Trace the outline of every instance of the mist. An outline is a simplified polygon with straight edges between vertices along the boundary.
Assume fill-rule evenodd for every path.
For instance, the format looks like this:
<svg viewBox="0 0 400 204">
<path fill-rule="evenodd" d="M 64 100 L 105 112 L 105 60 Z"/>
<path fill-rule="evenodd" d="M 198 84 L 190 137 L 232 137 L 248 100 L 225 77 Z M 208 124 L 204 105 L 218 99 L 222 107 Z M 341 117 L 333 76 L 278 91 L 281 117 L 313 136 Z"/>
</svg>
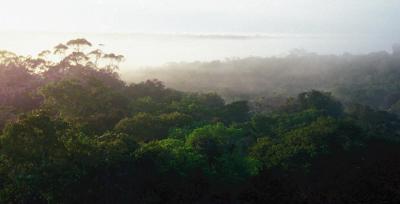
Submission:
<svg viewBox="0 0 400 204">
<path fill-rule="evenodd" d="M 247 204 L 270 203 L 295 204 L 400 203 L 400 0 L 394 0 L 201 0 L 34 0 L 3 1 L 0 7 L 0 203 L 141 203 L 146 204 L 169 203 L 224 203 Z"/>
<path fill-rule="evenodd" d="M 129 74 L 140 68 L 144 68 L 150 66 L 161 66 L 170 63 L 223 60 L 230 58 L 263 57 L 284 57 L 290 54 L 291 50 L 296 49 L 300 49 L 324 55 L 334 54 L 341 55 L 344 53 L 361 54 L 367 54 L 371 52 L 384 51 L 391 52 L 391 45 L 396 42 L 400 42 L 400 35 L 394 36 L 390 34 L 312 34 L 268 33 L 175 33 L 101 33 L 37 32 L 0 32 L 0 41 L 1 49 L 7 50 L 24 55 L 34 56 L 42 51 L 50 48 L 56 45 L 60 42 L 64 42 L 71 39 L 84 37 L 96 44 L 102 44 L 101 49 L 110 52 L 117 52 L 125 56 L 126 60 L 120 65 L 120 71 L 122 75 Z"/>
</svg>

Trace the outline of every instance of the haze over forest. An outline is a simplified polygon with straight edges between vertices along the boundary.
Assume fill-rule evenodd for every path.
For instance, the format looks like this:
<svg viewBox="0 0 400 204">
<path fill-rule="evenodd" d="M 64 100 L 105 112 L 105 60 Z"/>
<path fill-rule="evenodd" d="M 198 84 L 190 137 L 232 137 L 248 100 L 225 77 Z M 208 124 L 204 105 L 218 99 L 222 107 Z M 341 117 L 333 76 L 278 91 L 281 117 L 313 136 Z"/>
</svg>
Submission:
<svg viewBox="0 0 400 204">
<path fill-rule="evenodd" d="M 31 1 L 13 0 L 0 6 L 0 203 L 33 204 L 58 203 L 244 203 L 333 204 L 360 203 L 400 203 L 400 20 L 400 2 L 396 0 L 329 0 L 323 1 L 301 0 L 205 0 L 201 1 L 183 0 L 77 0 L 61 1 L 43 0 Z"/>
</svg>

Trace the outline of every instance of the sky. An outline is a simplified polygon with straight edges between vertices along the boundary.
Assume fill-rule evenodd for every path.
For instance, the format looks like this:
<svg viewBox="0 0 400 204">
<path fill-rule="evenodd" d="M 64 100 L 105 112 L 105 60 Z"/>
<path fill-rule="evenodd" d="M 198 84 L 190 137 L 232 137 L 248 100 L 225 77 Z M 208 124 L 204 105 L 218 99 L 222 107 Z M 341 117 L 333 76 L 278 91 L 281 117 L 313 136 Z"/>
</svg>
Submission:
<svg viewBox="0 0 400 204">
<path fill-rule="evenodd" d="M 360 54 L 384 50 L 390 52 L 392 44 L 400 42 L 400 0 L 0 0 L 0 50 L 4 49 L 24 55 L 35 55 L 45 49 L 50 49 L 61 42 L 83 37 L 95 44 L 106 44 L 100 49 L 125 55 L 127 59 L 122 67 L 127 70 L 142 66 L 163 64 L 167 62 L 217 60 L 235 57 L 262 56 L 283 56 L 293 49 L 301 49 L 322 54 L 340 54 L 346 52 Z"/>
<path fill-rule="evenodd" d="M 396 35 L 400 34 L 400 0 L 326 0 L 322 1 L 310 0 L 163 0 L 11 0 L 0 0 L 0 31 L 37 31 L 60 32 L 123 33 L 210 33 L 280 33 L 303 34 L 368 34 L 375 35 L 386 34 Z"/>
</svg>

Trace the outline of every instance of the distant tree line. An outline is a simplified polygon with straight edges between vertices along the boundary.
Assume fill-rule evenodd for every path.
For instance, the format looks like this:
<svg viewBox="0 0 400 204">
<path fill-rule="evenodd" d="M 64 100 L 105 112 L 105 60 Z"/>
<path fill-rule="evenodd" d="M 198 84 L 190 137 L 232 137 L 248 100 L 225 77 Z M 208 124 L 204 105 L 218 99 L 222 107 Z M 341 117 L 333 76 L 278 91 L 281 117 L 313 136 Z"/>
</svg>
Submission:
<svg viewBox="0 0 400 204">
<path fill-rule="evenodd" d="M 247 100 L 256 102 L 263 107 L 266 111 L 270 110 L 270 106 L 278 106 L 289 97 L 293 97 L 302 92 L 318 89 L 332 93 L 345 104 L 352 103 L 357 103 L 370 106 L 374 108 L 400 114 L 400 85 L 399 81 L 400 75 L 400 45 L 394 45 L 392 54 L 384 51 L 360 55 L 354 55 L 346 53 L 342 55 L 320 55 L 302 50 L 293 50 L 287 57 L 252 57 L 240 59 L 234 58 L 220 61 L 181 63 L 172 63 L 159 67 L 148 67 L 128 73 L 123 78 L 129 81 L 138 81 L 148 78 L 156 78 L 164 82 L 169 87 L 184 91 L 206 92 L 215 91 L 228 101 Z"/>
</svg>

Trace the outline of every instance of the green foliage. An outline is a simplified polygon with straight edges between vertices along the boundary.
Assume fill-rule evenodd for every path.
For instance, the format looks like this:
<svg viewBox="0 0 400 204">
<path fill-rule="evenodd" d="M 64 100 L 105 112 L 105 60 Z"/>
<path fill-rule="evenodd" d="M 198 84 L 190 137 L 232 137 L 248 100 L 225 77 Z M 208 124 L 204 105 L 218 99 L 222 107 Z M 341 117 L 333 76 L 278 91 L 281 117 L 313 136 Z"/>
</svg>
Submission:
<svg viewBox="0 0 400 204">
<path fill-rule="evenodd" d="M 189 115 L 177 112 L 173 112 L 171 113 L 165 114 L 161 114 L 159 117 L 161 121 L 162 124 L 167 127 L 183 127 L 191 124 L 193 121 L 192 117 Z"/>
<path fill-rule="evenodd" d="M 126 90 L 126 94 L 131 98 L 135 99 L 144 98 L 151 98 L 154 102 L 159 103 L 168 103 L 172 101 L 179 100 L 181 97 L 182 93 L 178 91 L 170 89 L 167 89 L 162 82 L 156 79 L 152 79 L 154 80 L 147 80 L 147 81 L 135 84 L 131 84 L 128 86 Z"/>
<path fill-rule="evenodd" d="M 224 106 L 224 101 L 221 97 L 214 93 L 210 93 L 208 94 L 188 94 L 184 96 L 181 100 L 177 101 L 173 101 L 170 106 L 171 109 L 193 116 L 197 120 L 215 120 L 219 117 L 218 113 Z"/>
<path fill-rule="evenodd" d="M 137 162 L 141 165 L 151 165 L 156 170 L 161 173 L 166 173 L 172 171 L 177 172 L 181 175 L 185 175 L 187 172 L 196 168 L 204 168 L 205 161 L 203 156 L 197 153 L 191 148 L 185 145 L 183 141 L 174 139 L 162 139 L 164 140 L 154 141 L 144 145 L 139 149 L 135 152 L 134 157 Z"/>
<path fill-rule="evenodd" d="M 5 186 L 2 190 L 2 194 L 6 193 L 4 202 L 18 202 L 24 200 L 26 201 L 40 199 L 52 200 L 52 191 L 62 186 L 62 183 L 58 182 L 57 178 L 66 178 L 70 175 L 62 170 L 66 160 L 67 151 L 63 143 L 63 139 L 71 134 L 69 127 L 65 122 L 51 119 L 45 113 L 39 112 L 35 112 L 20 119 L 15 123 L 8 125 L 4 130 L 4 132 L 0 139 L 0 152 L 4 162 L 1 171 L 5 174 L 6 178 Z"/>
<path fill-rule="evenodd" d="M 125 111 L 127 108 L 127 100 L 121 93 L 106 86 L 101 81 L 94 79 L 90 79 L 87 83 L 78 81 L 63 81 L 53 84 L 48 85 L 41 90 L 44 101 L 45 107 L 51 110 L 61 117 L 69 121 L 74 122 L 88 131 L 98 132 L 102 132 L 106 130 L 110 130 L 118 121 L 126 115 Z"/>
<path fill-rule="evenodd" d="M 10 121 L 11 121 L 16 118 L 16 113 L 15 109 L 12 108 L 14 107 L 10 107 L 0 106 L 0 129 L 3 129 L 6 123 Z"/>
<path fill-rule="evenodd" d="M 129 107 L 130 113 L 133 115 L 141 112 L 152 113 L 156 113 L 160 112 L 160 109 L 162 109 L 161 104 L 158 103 L 153 100 L 154 99 L 149 96 L 145 96 L 147 97 L 143 97 L 135 99 L 134 99 L 130 102 Z"/>
<path fill-rule="evenodd" d="M 236 154 L 225 154 L 217 158 L 217 163 L 212 170 L 211 177 L 214 181 L 212 181 L 218 183 L 221 185 L 241 184 L 251 177 L 257 175 L 260 169 L 261 164 L 258 160 L 251 157 L 247 157 Z"/>
<path fill-rule="evenodd" d="M 192 147 L 192 148 L 206 156 L 211 165 L 215 160 L 218 157 L 225 153 L 232 154 L 237 151 L 240 151 L 241 144 L 239 142 L 242 137 L 243 137 L 241 129 L 229 128 L 225 127 L 223 124 L 219 123 L 215 125 L 209 125 L 196 129 L 190 134 L 188 135 L 186 143 Z"/>
<path fill-rule="evenodd" d="M 388 140 L 395 141 L 400 141 L 400 120 L 398 116 L 394 114 L 384 111 L 374 110 L 369 107 L 361 105 L 355 104 L 348 107 L 349 118 L 353 119 L 358 125 L 365 130 L 366 137 L 371 138 L 384 138 Z"/>
<path fill-rule="evenodd" d="M 300 112 L 288 113 L 283 113 L 267 115 L 254 115 L 251 119 L 251 125 L 253 133 L 257 137 L 264 137 L 279 138 L 279 136 L 287 132 L 297 128 L 306 126 L 324 115 L 325 114 L 321 111 L 313 109 L 308 109 Z"/>
<path fill-rule="evenodd" d="M 399 99 L 397 82 L 389 86 L 377 84 L 364 87 L 354 84 L 345 89 L 341 88 L 336 93 L 347 95 L 345 107 L 328 92 L 312 91 L 302 93 L 284 103 L 284 96 L 278 95 L 274 101 L 264 97 L 257 101 L 233 101 L 227 104 L 222 97 L 215 93 L 188 93 L 166 88 L 160 80 L 153 80 L 127 85 L 120 80 L 115 70 L 123 59 L 122 55 L 103 52 L 97 49 L 87 53 L 82 48 L 94 46 L 86 39 L 76 39 L 54 47 L 54 57 L 51 51 L 45 50 L 36 58 L 18 56 L 11 52 L 0 51 L 0 163 L 0 203 L 342 203 L 361 203 L 394 202 L 399 196 L 399 175 L 400 120 L 396 114 Z M 362 105 L 355 105 L 349 102 L 348 98 L 387 110 L 392 113 Z M 387 80 L 394 82 L 398 73 L 393 69 Z M 383 76 L 373 79 L 385 85 Z M 45 60 L 61 56 L 60 62 Z"/>
<path fill-rule="evenodd" d="M 248 105 L 247 101 L 237 101 L 226 105 L 225 106 L 222 111 L 221 117 L 224 122 L 229 124 L 230 123 L 235 122 L 239 123 L 244 122 L 248 120 L 250 116 L 250 108 Z"/>
<path fill-rule="evenodd" d="M 126 118 L 117 123 L 115 127 L 115 131 L 123 133 L 130 135 L 135 138 L 136 141 L 141 142 L 149 141 L 159 139 L 164 136 L 165 131 L 162 126 L 159 118 L 155 116 L 145 113 L 139 113 L 131 118 Z"/>
<path fill-rule="evenodd" d="M 21 118 L 15 123 L 8 125 L 0 139 L 0 151 L 2 163 L 0 173 L 3 177 L 0 193 L 2 202 L 78 202 L 91 197 L 102 191 L 107 195 L 117 186 L 104 186 L 111 179 L 118 180 L 126 170 L 130 169 L 129 163 L 132 163 L 131 155 L 139 146 L 128 136 L 123 134 L 109 133 L 93 138 L 85 135 L 72 128 L 69 124 L 63 121 L 51 118 L 44 112 L 35 112 Z"/>
<path fill-rule="evenodd" d="M 252 148 L 252 155 L 262 161 L 266 167 L 278 167 L 286 169 L 290 169 L 303 168 L 307 169 L 315 158 L 321 156 L 321 155 L 332 154 L 361 146 L 362 144 L 361 130 L 353 124 L 347 121 L 342 121 L 331 118 L 326 118 L 322 117 L 306 126 L 295 129 L 283 134 L 278 141 L 274 141 L 267 137 L 265 138 L 260 138 Z"/>
<path fill-rule="evenodd" d="M 311 90 L 313 91 L 300 93 L 295 100 L 291 100 L 287 102 L 289 103 L 284 108 L 290 111 L 297 111 L 302 110 L 313 109 L 321 111 L 328 116 L 337 117 L 341 116 L 343 113 L 343 108 L 342 104 L 338 101 L 334 99 L 330 93 L 326 93 L 314 90 Z"/>
<path fill-rule="evenodd" d="M 130 154 L 139 147 L 138 143 L 134 139 L 134 138 L 128 135 L 121 133 L 108 132 L 96 138 L 97 139 L 92 142 L 99 154 L 99 158 L 108 163 L 117 163 L 123 161 L 130 160 Z"/>
<path fill-rule="evenodd" d="M 130 118 L 126 118 L 117 123 L 115 127 L 115 131 L 127 134 L 134 138 L 139 142 L 145 142 L 163 138 L 167 136 L 170 128 L 182 127 L 191 123 L 192 119 L 188 115 L 176 112 L 164 114 L 157 116 L 152 115 L 148 113 L 139 113 L 134 116 Z"/>
<path fill-rule="evenodd" d="M 192 133 L 188 135 L 186 142 L 188 145 L 196 151 L 205 156 L 207 160 L 209 168 L 209 174 L 215 182 L 219 182 L 223 184 L 243 182 L 247 177 L 254 175 L 258 172 L 259 166 L 258 160 L 245 156 L 247 148 L 242 130 L 231 127 L 225 127 L 223 124 L 219 123 L 214 125 L 209 125 L 195 129 Z"/>
</svg>

